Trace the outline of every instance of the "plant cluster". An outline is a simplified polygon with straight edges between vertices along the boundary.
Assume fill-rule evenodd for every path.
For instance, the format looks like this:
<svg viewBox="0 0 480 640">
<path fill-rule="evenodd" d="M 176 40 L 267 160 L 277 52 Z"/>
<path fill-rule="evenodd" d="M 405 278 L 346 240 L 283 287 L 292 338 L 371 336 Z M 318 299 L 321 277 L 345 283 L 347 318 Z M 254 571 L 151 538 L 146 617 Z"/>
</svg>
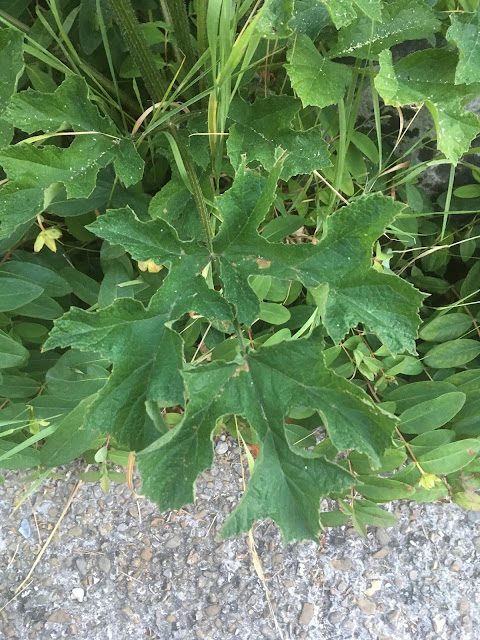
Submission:
<svg viewBox="0 0 480 640">
<path fill-rule="evenodd" d="M 480 120 L 465 106 L 480 95 L 480 0 L 168 0 L 19 0 L 0 3 L 0 257 L 0 469 L 32 469 L 30 492 L 62 465 L 81 456 L 100 467 L 82 477 L 101 481 L 106 492 L 111 480 L 126 480 L 118 466 L 137 462 L 145 494 L 165 510 L 193 502 L 196 477 L 214 462 L 213 436 L 226 429 L 245 447 L 251 471 L 245 494 L 224 525 L 223 536 L 240 534 L 261 518 L 273 518 L 285 539 L 317 539 L 321 529 L 349 521 L 364 536 L 367 525 L 390 526 L 396 518 L 379 505 L 396 500 L 452 500 L 466 509 L 480 509 L 480 313 L 480 171 L 475 163 Z M 442 194 L 429 194 L 421 187 L 424 174 L 436 168 L 447 171 Z M 432 121 L 429 129 L 410 142 L 409 133 L 420 119 Z M 320 511 L 321 498 L 329 498 L 330 509 Z"/>
</svg>

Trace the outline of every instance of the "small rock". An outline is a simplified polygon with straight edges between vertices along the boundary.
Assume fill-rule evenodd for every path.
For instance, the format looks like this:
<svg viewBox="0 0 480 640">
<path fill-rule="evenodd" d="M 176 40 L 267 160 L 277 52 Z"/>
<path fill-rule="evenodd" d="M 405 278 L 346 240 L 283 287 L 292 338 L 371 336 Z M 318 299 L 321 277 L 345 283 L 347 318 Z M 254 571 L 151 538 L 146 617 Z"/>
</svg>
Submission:
<svg viewBox="0 0 480 640">
<path fill-rule="evenodd" d="M 450 571 L 457 572 L 461 570 L 461 564 L 459 560 L 455 560 L 450 567 Z"/>
<path fill-rule="evenodd" d="M 127 607 L 122 608 L 122 611 L 126 616 L 131 617 L 135 614 L 133 613 L 132 609 L 128 606 L 125 606 Z"/>
<path fill-rule="evenodd" d="M 81 527 L 77 526 L 73 527 L 68 530 L 68 534 L 73 537 L 78 537 L 82 535 L 83 531 Z"/>
<path fill-rule="evenodd" d="M 205 609 L 205 613 L 206 613 L 208 617 L 213 617 L 217 616 L 221 609 L 220 605 L 216 604 L 212 605 L 211 605 Z"/>
<path fill-rule="evenodd" d="M 386 532 L 383 528 L 378 528 L 375 533 L 376 536 L 378 540 L 382 546 L 386 546 L 391 540 L 390 536 Z"/>
<path fill-rule="evenodd" d="M 165 547 L 169 549 L 173 549 L 179 547 L 182 543 L 182 538 L 178 535 L 176 534 L 165 543 Z"/>
<path fill-rule="evenodd" d="M 338 624 L 345 616 L 345 614 L 339 611 L 332 613 L 329 617 L 329 622 L 334 625 Z"/>
<path fill-rule="evenodd" d="M 49 622 L 62 624 L 70 622 L 70 617 L 67 613 L 60 609 L 56 609 L 47 619 Z"/>
<path fill-rule="evenodd" d="M 375 553 L 374 553 L 372 557 L 376 559 L 381 559 L 387 556 L 389 552 L 389 551 L 388 547 L 383 547 L 380 549 Z"/>
<path fill-rule="evenodd" d="M 77 600 L 79 602 L 83 602 L 85 594 L 85 592 L 83 588 L 82 588 L 76 587 L 78 588 L 73 588 L 72 591 L 71 597 L 73 600 Z"/>
<path fill-rule="evenodd" d="M 463 598 L 462 598 L 459 603 L 458 607 L 461 614 L 464 614 L 468 612 L 470 608 L 470 605 L 467 599 Z"/>
<path fill-rule="evenodd" d="M 200 554 L 192 550 L 189 555 L 187 559 L 187 564 L 192 565 L 196 564 L 199 562 L 200 558 Z"/>
<path fill-rule="evenodd" d="M 176 622 L 177 618 L 173 615 L 168 615 L 166 618 L 167 622 L 173 623 Z"/>
<path fill-rule="evenodd" d="M 304 603 L 299 618 L 299 625 L 309 625 L 314 615 L 315 611 L 314 605 L 310 603 Z"/>
<path fill-rule="evenodd" d="M 76 565 L 81 575 L 86 575 L 87 571 L 87 564 L 84 558 L 77 558 L 75 562 Z"/>
<path fill-rule="evenodd" d="M 346 571 L 350 570 L 353 566 L 353 561 L 348 558 L 341 558 L 343 559 L 334 560 L 330 562 L 331 566 L 335 569 L 341 571 Z"/>
<path fill-rule="evenodd" d="M 229 449 L 229 447 L 228 443 L 224 442 L 219 442 L 216 447 L 215 449 L 216 453 L 220 455 L 224 455 Z"/>
<path fill-rule="evenodd" d="M 269 640 L 277 640 L 278 636 L 277 635 L 270 627 L 266 626 L 262 626 L 260 629 L 261 634 L 266 638 Z"/>
<path fill-rule="evenodd" d="M 478 551 L 480 551 L 480 537 L 475 537 L 473 540 L 473 544 L 474 548 Z"/>
<path fill-rule="evenodd" d="M 410 570 L 409 573 L 409 577 L 411 581 L 417 580 L 418 576 L 418 571 L 414 570 Z"/>
<path fill-rule="evenodd" d="M 111 563 L 110 559 L 105 556 L 101 556 L 98 561 L 98 566 L 103 572 L 107 573 L 110 571 L 111 567 Z"/>
<path fill-rule="evenodd" d="M 376 604 L 373 602 L 361 596 L 357 600 L 357 605 L 363 614 L 368 615 L 373 615 L 376 611 Z"/>
<path fill-rule="evenodd" d="M 150 547 L 146 547 L 141 553 L 141 557 L 144 561 L 149 562 L 151 561 L 153 554 L 152 550 Z"/>
<path fill-rule="evenodd" d="M 19 533 L 26 539 L 27 539 L 31 536 L 31 532 L 30 525 L 27 519 L 22 519 L 21 524 L 18 530 Z"/>
<path fill-rule="evenodd" d="M 437 634 L 441 634 L 445 626 L 446 622 L 446 618 L 440 615 L 435 615 L 432 620 L 434 629 Z"/>
</svg>

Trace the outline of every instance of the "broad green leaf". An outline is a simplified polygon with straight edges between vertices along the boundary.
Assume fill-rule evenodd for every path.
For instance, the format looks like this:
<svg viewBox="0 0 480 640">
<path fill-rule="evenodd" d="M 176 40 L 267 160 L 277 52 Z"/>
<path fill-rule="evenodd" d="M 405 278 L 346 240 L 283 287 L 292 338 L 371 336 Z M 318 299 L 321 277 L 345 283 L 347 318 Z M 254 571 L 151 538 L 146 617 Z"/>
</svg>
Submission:
<svg viewBox="0 0 480 640">
<path fill-rule="evenodd" d="M 452 501 L 463 509 L 473 511 L 480 511 L 480 495 L 479 495 L 473 491 L 460 491 L 452 493 Z"/>
<path fill-rule="evenodd" d="M 295 0 L 294 9 L 294 15 L 289 24 L 294 33 L 299 34 L 305 34 L 314 40 L 323 29 L 331 24 L 331 19 L 325 5 L 317 0 Z"/>
<path fill-rule="evenodd" d="M 455 386 L 457 390 L 467 394 L 478 391 L 480 388 L 480 369 L 469 369 L 467 370 L 458 372 L 446 378 L 444 382 L 449 383 Z"/>
<path fill-rule="evenodd" d="M 454 385 L 444 381 L 440 382 L 434 381 L 428 381 L 424 382 L 411 382 L 395 389 L 389 392 L 384 399 L 389 402 L 394 402 L 396 405 L 396 410 L 401 413 L 410 408 L 418 404 L 432 400 L 450 392 L 454 392 L 459 390 Z"/>
<path fill-rule="evenodd" d="M 334 510 L 327 512 L 320 512 L 320 519 L 323 527 L 330 527 L 341 526 L 345 524 L 351 517 L 347 514 L 343 513 L 339 510 Z"/>
<path fill-rule="evenodd" d="M 458 339 L 445 342 L 437 345 L 430 349 L 424 357 L 424 361 L 427 366 L 440 369 L 460 366 L 466 364 L 476 358 L 480 353 L 480 342 L 472 339 Z"/>
<path fill-rule="evenodd" d="M 376 503 L 389 502 L 393 500 L 404 499 L 414 499 L 415 489 L 411 485 L 387 478 L 383 478 L 372 476 L 359 476 L 357 480 L 361 481 L 355 484 L 355 489 L 359 494 Z"/>
<path fill-rule="evenodd" d="M 271 242 L 277 242 L 292 234 L 304 225 L 305 223 L 304 219 L 299 216 L 289 215 L 287 216 L 280 216 L 272 220 L 263 227 L 261 235 L 263 237 Z"/>
<path fill-rule="evenodd" d="M 293 15 L 294 0 L 268 0 L 265 3 L 256 26 L 256 32 L 264 37 L 275 40 L 289 37 L 291 30 L 288 25 Z"/>
<path fill-rule="evenodd" d="M 406 460 L 407 456 L 403 449 L 387 449 L 385 453 L 380 460 L 380 466 L 374 464 L 369 457 L 356 451 L 350 452 L 349 457 L 353 470 L 359 474 L 364 475 L 369 475 L 373 472 L 380 473 L 384 473 L 397 468 Z"/>
<path fill-rule="evenodd" d="M 0 398 L 19 399 L 30 398 L 36 394 L 40 389 L 40 385 L 37 381 L 27 377 L 18 375 L 3 374 L 0 384 Z"/>
<path fill-rule="evenodd" d="M 227 147 L 231 163 L 237 171 L 241 163 L 242 155 L 246 155 L 247 163 L 257 159 L 269 172 L 273 167 L 278 155 L 278 149 L 287 152 L 281 175 L 287 181 L 292 175 L 306 174 L 331 165 L 328 154 L 328 149 L 319 126 L 304 131 L 294 130 L 291 126 L 292 120 L 301 108 L 300 102 L 293 97 L 272 95 L 266 98 L 258 98 L 252 105 L 239 98 L 233 100 L 229 113 L 231 124 Z"/>
<path fill-rule="evenodd" d="M 337 44 L 329 52 L 329 57 L 333 58 L 346 56 L 376 60 L 384 49 L 388 49 L 394 45 L 410 40 L 429 38 L 440 29 L 440 23 L 431 7 L 421 0 L 398 0 L 390 3 L 383 3 L 382 22 L 370 15 L 359 15 L 355 21 L 343 21 Z M 337 5 L 348 8 L 348 1 L 339 0 Z M 372 23 L 372 19 L 378 21 Z"/>
<path fill-rule="evenodd" d="M 414 500 L 417 502 L 435 502 L 443 498 L 446 498 L 449 494 L 447 486 L 442 482 L 436 482 L 434 487 L 428 490 L 417 483 L 421 479 L 421 474 L 415 463 L 412 463 L 390 477 L 393 480 L 397 480 L 411 485 L 415 485 L 415 491 Z M 431 432 L 435 434 L 439 432 Z"/>
<path fill-rule="evenodd" d="M 310 105 L 322 108 L 343 100 L 345 90 L 352 78 L 351 70 L 345 65 L 332 62 L 321 55 L 310 38 L 304 35 L 299 35 L 294 41 L 292 46 L 287 55 L 289 64 L 285 65 L 288 74 L 293 88 L 301 100 L 304 107 Z"/>
<path fill-rule="evenodd" d="M 15 470 L 33 468 L 40 464 L 40 451 L 30 446 L 28 446 L 21 451 L 10 456 L 1 461 L 0 462 L 0 469 L 10 469 Z M 13 449 L 18 446 L 18 443 L 0 439 L 0 457 L 8 453 Z"/>
<path fill-rule="evenodd" d="M 421 434 L 441 427 L 450 421 L 460 411 L 464 404 L 467 396 L 463 393 L 456 391 L 441 396 L 418 404 L 404 411 L 400 416 L 400 421 L 399 428 L 402 433 L 415 434 Z"/>
<path fill-rule="evenodd" d="M 478 291 L 480 288 L 480 262 L 476 262 L 472 268 L 469 271 L 465 279 L 462 284 L 460 291 L 460 295 L 463 297 L 472 296 L 469 300 L 473 300 L 473 294 L 477 293 L 478 298 Z"/>
<path fill-rule="evenodd" d="M 237 174 L 233 187 L 216 201 L 224 222 L 214 241 L 214 249 L 220 261 L 226 298 L 235 305 L 240 322 L 250 325 L 259 314 L 258 297 L 248 284 L 249 275 L 271 275 L 280 279 L 301 281 L 308 288 L 324 287 L 325 300 L 322 316 L 326 329 L 335 342 L 339 342 L 350 328 L 362 323 L 378 334 L 392 352 L 414 351 L 414 339 L 418 324 L 416 312 L 423 296 L 406 282 L 392 275 L 377 272 L 372 266 L 372 245 L 390 222 L 401 211 L 401 206 L 387 197 L 372 195 L 340 209 L 324 223 L 324 233 L 317 245 L 305 244 L 286 245 L 266 242 L 257 232 L 258 226 L 263 219 L 273 198 L 275 185 L 242 166 Z"/>
<path fill-rule="evenodd" d="M 248 530 L 256 519 L 270 517 L 278 523 L 286 540 L 307 538 L 316 539 L 319 529 L 318 510 L 320 497 L 330 492 L 343 491 L 351 484 L 351 477 L 346 471 L 322 457 L 296 447 L 293 451 L 285 436 L 284 419 L 290 407 L 301 404 L 318 410 L 333 442 L 339 449 L 355 448 L 377 459 L 390 443 L 394 422 L 370 403 L 365 394 L 326 368 L 323 361 L 321 338 L 313 336 L 309 339 L 288 341 L 250 353 L 245 359 L 230 363 L 220 362 L 183 371 L 189 400 L 183 423 L 138 455 L 145 493 L 159 504 L 161 509 L 191 502 L 194 497 L 194 482 L 199 473 L 211 466 L 213 458 L 212 434 L 215 423 L 220 417 L 233 413 L 245 417 L 255 432 L 261 448 L 244 497 L 224 527 L 223 536 L 233 535 Z"/>
<path fill-rule="evenodd" d="M 466 333 L 471 327 L 472 323 L 472 319 L 466 314 L 458 312 L 436 317 L 421 328 L 419 336 L 422 339 L 431 342 L 442 342 L 454 339 L 459 337 Z"/>
<path fill-rule="evenodd" d="M 99 166 L 97 162 L 107 153 L 112 145 L 107 139 L 96 136 L 83 136 L 75 139 L 69 147 L 63 150 L 51 145 L 41 148 L 23 143 L 0 150 L 0 163 L 11 180 L 0 191 L 0 219 L 2 223 L 0 235 L 7 238 L 18 226 L 31 220 L 46 208 L 55 194 L 55 190 L 63 183 L 66 188 L 68 197 L 87 197 L 94 189 Z"/>
<path fill-rule="evenodd" d="M 275 325 L 280 325 L 286 323 L 290 318 L 290 313 L 288 309 L 279 304 L 268 302 L 260 302 L 260 309 L 259 318 L 265 322 Z"/>
<path fill-rule="evenodd" d="M 57 466 L 65 464 L 81 456 L 90 446 L 102 429 L 108 431 L 108 427 L 98 424 L 96 428 L 86 427 L 86 416 L 90 408 L 95 400 L 95 396 L 91 396 L 84 399 L 70 412 L 61 419 L 55 431 L 41 448 L 40 457 L 41 464 L 47 466 Z"/>
<path fill-rule="evenodd" d="M 4 116 L 12 123 L 30 134 L 41 130 L 48 134 L 67 128 L 86 134 L 74 137 L 72 144 L 66 149 L 48 145 L 41 148 L 22 143 L 0 151 L 0 162 L 11 181 L 0 191 L 0 219 L 2 223 L 1 237 L 7 237 L 21 224 L 30 220 L 43 211 L 50 203 L 62 184 L 66 187 L 67 198 L 86 198 L 91 194 L 95 186 L 98 170 L 113 161 L 119 177 L 127 186 L 139 181 L 143 173 L 143 162 L 131 140 L 123 138 L 108 116 L 101 116 L 98 110 L 89 100 L 87 84 L 82 77 L 71 75 L 52 93 L 44 93 L 31 89 L 15 94 Z"/>
<path fill-rule="evenodd" d="M 19 308 L 37 298 L 43 293 L 43 288 L 38 285 L 14 276 L 9 276 L 6 274 L 0 274 L 0 312 L 7 311 L 11 311 Z"/>
<path fill-rule="evenodd" d="M 455 84 L 462 84 L 480 83 L 480 5 L 475 14 L 461 13 L 450 13 L 451 25 L 447 31 L 446 37 L 448 41 L 452 42 L 458 47 L 460 55 L 455 75 Z"/>
<path fill-rule="evenodd" d="M 354 517 L 358 519 L 362 523 L 373 526 L 385 527 L 397 525 L 397 517 L 381 508 L 374 503 L 368 500 L 353 500 L 353 511 Z M 341 506 L 345 509 L 345 503 Z"/>
<path fill-rule="evenodd" d="M 60 275 L 53 270 L 39 264 L 29 263 L 18 260 L 11 260 L 0 267 L 0 273 L 11 274 L 17 277 L 35 284 L 41 287 L 46 295 L 52 297 L 61 297 L 69 294 L 72 290 L 67 281 Z"/>
<path fill-rule="evenodd" d="M 101 389 L 108 379 L 109 374 L 105 367 L 106 363 L 98 358 L 95 354 L 86 352 L 78 352 L 73 349 L 63 354 L 54 366 L 46 373 L 46 384 L 50 393 L 61 398 L 78 401 L 94 394 Z"/>
<path fill-rule="evenodd" d="M 326 6 L 337 29 L 344 27 L 354 21 L 358 14 L 358 9 L 360 9 L 360 16 L 365 13 L 364 19 L 370 21 L 382 21 L 382 0 L 322 0 Z"/>
<path fill-rule="evenodd" d="M 17 367 L 21 366 L 27 362 L 29 355 L 28 350 L 23 347 L 22 344 L 14 340 L 3 331 L 0 329 L 0 369 L 7 368 Z"/>
<path fill-rule="evenodd" d="M 53 320 L 61 316 L 64 310 L 55 300 L 43 294 L 34 299 L 34 300 L 26 304 L 16 308 L 16 314 L 37 319 Z"/>
<path fill-rule="evenodd" d="M 79 270 L 70 267 L 66 267 L 60 271 L 60 275 L 68 282 L 74 294 L 81 300 L 90 305 L 94 305 L 97 301 L 100 287 L 99 283 Z"/>
<path fill-rule="evenodd" d="M 464 406 L 454 419 L 452 426 L 456 433 L 465 436 L 480 436 L 480 390 L 478 387 L 476 390 L 472 391 L 467 394 L 467 399 Z"/>
<path fill-rule="evenodd" d="M 445 429 L 438 429 L 440 430 L 430 431 L 417 436 L 409 441 L 409 447 L 414 455 L 417 457 L 429 452 L 431 450 L 453 441 L 455 438 L 455 432 Z"/>
<path fill-rule="evenodd" d="M 88 98 L 88 87 L 85 81 L 81 76 L 69 75 L 53 93 L 44 93 L 30 89 L 20 92 L 14 96 L 7 108 L 7 116 L 11 123 L 20 129 L 31 134 L 40 131 L 47 133 L 52 133 L 62 129 L 71 128 L 75 131 L 89 132 L 101 132 L 113 136 L 117 134 L 116 127 L 108 117 L 101 116 L 97 108 Z"/>
<path fill-rule="evenodd" d="M 85 54 L 89 55 L 93 53 L 102 42 L 102 37 L 100 29 L 99 15 L 97 9 L 97 0 L 82 0 L 79 6 L 79 32 L 80 44 Z M 111 7 L 108 0 L 100 0 L 100 8 L 102 13 L 103 21 L 108 25 L 111 18 Z"/>
<path fill-rule="evenodd" d="M 467 464 L 473 460 L 480 450 L 480 439 L 466 439 L 443 445 L 419 457 L 418 461 L 422 468 L 426 473 L 430 473 L 442 475 L 446 475 L 464 468 Z"/>
<path fill-rule="evenodd" d="M 96 314 L 73 308 L 56 323 L 44 348 L 73 346 L 83 351 L 94 351 L 113 364 L 113 373 L 90 410 L 87 425 L 108 424 L 109 430 L 119 441 L 132 449 L 141 448 L 145 418 L 145 401 L 155 401 L 174 406 L 183 402 L 183 385 L 180 373 L 182 362 L 182 341 L 179 335 L 170 328 L 170 323 L 193 310 L 208 318 L 216 327 L 224 330 L 233 329 L 230 307 L 218 293 L 208 288 L 204 279 L 196 275 L 208 260 L 208 253 L 194 242 L 180 242 L 172 227 L 160 220 L 141 223 L 129 209 L 110 212 L 88 227 L 113 243 L 123 244 L 137 261 L 152 259 L 158 264 L 171 264 L 171 272 L 146 309 L 141 302 L 126 298 L 119 299 Z"/>
<path fill-rule="evenodd" d="M 4 113 L 10 99 L 16 90 L 18 81 L 22 74 L 24 66 L 23 57 L 23 34 L 16 30 L 2 28 L 0 31 L 0 69 L 2 70 L 0 76 L 0 147 L 9 144 L 13 136 L 14 131 L 12 125 L 4 120 Z"/>
<path fill-rule="evenodd" d="M 480 85 L 459 86 L 454 84 L 457 57 L 453 52 L 440 49 L 429 49 L 415 52 L 400 60 L 394 67 L 392 63 L 392 55 L 390 51 L 383 51 L 379 57 L 381 68 L 375 80 L 375 86 L 386 104 L 397 106 L 414 103 L 419 104 L 425 103 L 433 118 L 437 132 L 437 142 L 439 150 L 455 164 L 468 150 L 471 142 L 480 132 L 480 121 L 476 115 L 464 109 L 464 105 L 480 93 Z"/>
</svg>

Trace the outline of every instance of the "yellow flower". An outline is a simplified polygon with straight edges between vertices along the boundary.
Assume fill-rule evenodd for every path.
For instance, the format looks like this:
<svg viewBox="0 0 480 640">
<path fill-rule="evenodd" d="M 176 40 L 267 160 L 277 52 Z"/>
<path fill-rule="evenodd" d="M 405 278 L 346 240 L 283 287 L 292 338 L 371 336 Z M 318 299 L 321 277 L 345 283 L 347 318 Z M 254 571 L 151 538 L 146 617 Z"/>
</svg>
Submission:
<svg viewBox="0 0 480 640">
<path fill-rule="evenodd" d="M 44 247 L 42 246 L 47 246 L 52 252 L 56 252 L 56 240 L 60 238 L 62 234 L 61 230 L 55 227 L 50 228 L 50 229 L 42 231 L 38 234 L 34 244 L 34 252 L 38 252 Z"/>
<path fill-rule="evenodd" d="M 163 267 L 162 265 L 158 265 L 151 259 L 150 259 L 146 261 L 140 261 L 138 262 L 138 266 L 139 270 L 143 272 L 147 271 L 150 273 L 158 273 Z"/>
<path fill-rule="evenodd" d="M 441 481 L 440 480 L 435 474 L 431 473 L 424 473 L 421 477 L 418 484 L 428 491 L 434 487 L 437 481 Z"/>
</svg>

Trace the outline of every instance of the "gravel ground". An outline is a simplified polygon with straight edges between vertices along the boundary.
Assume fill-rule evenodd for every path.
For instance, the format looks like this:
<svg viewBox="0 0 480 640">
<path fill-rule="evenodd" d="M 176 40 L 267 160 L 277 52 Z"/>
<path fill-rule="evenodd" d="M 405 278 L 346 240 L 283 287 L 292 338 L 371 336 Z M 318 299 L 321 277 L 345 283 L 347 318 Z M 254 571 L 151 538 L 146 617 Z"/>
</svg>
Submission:
<svg viewBox="0 0 480 640">
<path fill-rule="evenodd" d="M 40 548 L 38 535 L 44 543 L 63 510 L 74 485 L 77 466 L 66 468 L 67 480 L 49 480 L 12 515 L 13 506 L 25 492 L 18 472 L 10 472 L 0 492 L 0 638 L 47 640 L 68 637 L 85 640 L 162 639 L 285 639 L 466 640 L 479 639 L 478 612 L 480 589 L 477 559 L 480 552 L 480 514 L 465 512 L 451 504 L 420 505 L 396 503 L 393 511 L 401 517 L 397 528 L 372 530 L 364 541 L 349 527 L 327 531 L 322 547 L 306 541 L 283 546 L 279 532 L 271 522 L 257 523 L 254 534 L 276 617 L 271 615 L 263 586 L 255 570 L 245 536 L 220 542 L 218 530 L 242 492 L 241 471 L 236 443 L 228 439 L 218 444 L 215 466 L 198 481 L 196 503 L 179 512 L 159 513 L 155 506 L 143 498 L 134 498 L 125 485 L 117 485 L 105 496 L 98 485 L 82 485 L 25 590 L 14 599 L 15 590 L 27 574 Z"/>
</svg>

